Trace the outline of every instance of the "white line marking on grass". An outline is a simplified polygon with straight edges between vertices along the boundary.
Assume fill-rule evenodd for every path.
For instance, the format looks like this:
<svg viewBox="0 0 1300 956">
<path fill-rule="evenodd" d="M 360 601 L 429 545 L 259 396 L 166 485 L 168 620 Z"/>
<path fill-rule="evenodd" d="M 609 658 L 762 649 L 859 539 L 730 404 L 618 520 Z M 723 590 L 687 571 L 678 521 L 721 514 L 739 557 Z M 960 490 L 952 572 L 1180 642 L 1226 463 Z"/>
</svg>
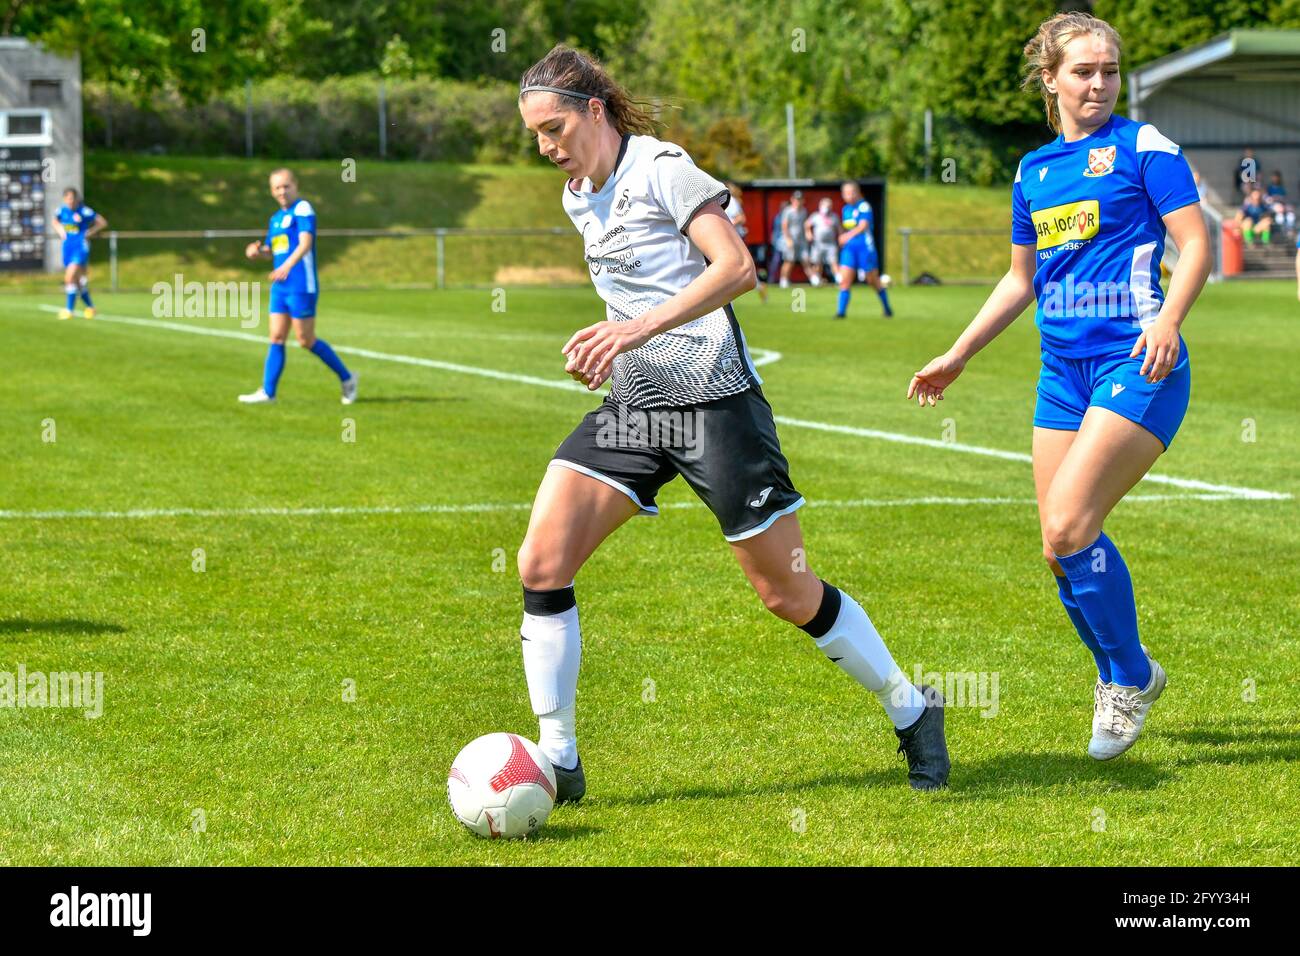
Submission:
<svg viewBox="0 0 1300 956">
<path fill-rule="evenodd" d="M 1033 461 L 1029 454 L 945 441 L 874 429 L 804 420 L 782 416 L 774 416 L 777 423 L 794 427 L 921 446 L 1024 463 Z M 334 345 L 336 352 L 382 361 L 419 366 L 542 387 L 594 394 L 579 382 L 543 378 L 479 367 L 355 347 Z M 1225 485 L 1149 473 L 1143 481 L 1242 499 L 1259 500 L 1292 500 L 1292 494 L 1239 486 Z M 266 336 L 151 319 L 143 319 L 114 315 L 97 314 L 95 321 L 101 321 L 248 341 L 264 345 Z M 755 360 L 754 365 L 765 364 L 781 359 L 782 353 L 752 348 L 751 353 L 763 353 L 763 361 Z M 42 311 L 59 312 L 56 306 L 40 305 Z"/>
<path fill-rule="evenodd" d="M 0 510 L 0 520 L 135 520 L 180 517 L 212 518 L 399 515 L 458 515 L 470 513 L 525 512 L 531 509 L 531 503 L 471 503 L 467 504 L 427 504 L 380 506 L 257 507 L 241 508 L 192 508 L 188 507 L 97 511 L 88 509 L 66 510 Z M 887 508 L 917 506 L 1035 506 L 1037 500 L 1026 497 L 960 497 L 926 496 L 895 499 L 857 499 L 808 501 L 806 507 L 821 509 Z M 1239 496 L 1224 494 L 1174 494 L 1170 495 L 1130 495 L 1121 502 L 1163 502 L 1185 500 L 1239 500 Z M 661 511 L 670 511 L 705 508 L 702 501 L 686 501 L 660 505 Z"/>
</svg>

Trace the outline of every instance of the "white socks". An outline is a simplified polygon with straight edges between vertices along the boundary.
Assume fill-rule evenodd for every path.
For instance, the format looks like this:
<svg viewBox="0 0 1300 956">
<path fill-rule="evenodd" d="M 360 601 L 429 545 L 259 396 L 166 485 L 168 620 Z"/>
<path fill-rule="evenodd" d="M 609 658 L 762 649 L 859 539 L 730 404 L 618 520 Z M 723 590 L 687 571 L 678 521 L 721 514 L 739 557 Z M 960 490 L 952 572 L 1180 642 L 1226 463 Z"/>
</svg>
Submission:
<svg viewBox="0 0 1300 956">
<path fill-rule="evenodd" d="M 904 729 L 915 723 L 924 713 L 925 700 L 898 666 L 866 613 L 853 598 L 841 590 L 839 612 L 829 630 L 815 639 L 818 647 L 835 663 L 861 685 L 873 693 L 883 706 L 896 729 Z"/>
<path fill-rule="evenodd" d="M 555 765 L 565 769 L 572 769 L 576 766 L 578 759 L 575 724 L 575 704 L 571 703 L 539 717 L 539 747 Z"/>
<path fill-rule="evenodd" d="M 572 600 L 572 589 L 562 589 L 568 596 L 569 607 L 557 613 L 524 613 L 521 632 L 524 667 L 532 707 L 539 720 L 539 747 L 555 765 L 571 769 L 578 760 L 575 724 L 576 690 L 581 658 L 581 641 L 578 611 Z M 526 593 L 526 607 L 534 602 L 531 595 Z M 538 592 L 549 596 L 560 594 L 554 591 Z"/>
</svg>

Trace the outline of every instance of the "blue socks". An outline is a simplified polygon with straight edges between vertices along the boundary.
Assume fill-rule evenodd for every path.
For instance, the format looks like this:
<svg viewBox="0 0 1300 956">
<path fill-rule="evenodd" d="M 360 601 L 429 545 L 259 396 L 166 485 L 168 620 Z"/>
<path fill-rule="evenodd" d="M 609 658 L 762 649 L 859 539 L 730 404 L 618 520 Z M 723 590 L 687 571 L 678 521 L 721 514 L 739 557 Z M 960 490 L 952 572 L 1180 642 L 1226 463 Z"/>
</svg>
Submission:
<svg viewBox="0 0 1300 956">
<path fill-rule="evenodd" d="M 851 294 L 851 290 L 840 290 L 838 299 L 837 310 L 837 316 L 843 316 L 846 314 Z M 886 290 L 882 288 L 877 293 L 883 307 L 885 316 L 889 317 L 893 315 Z"/>
<path fill-rule="evenodd" d="M 1093 635 L 1110 660 L 1112 681 L 1116 684 L 1144 689 L 1150 683 L 1151 673 L 1149 662 L 1141 648 L 1138 633 L 1135 601 L 1130 574 L 1120 554 L 1108 537 L 1103 532 L 1091 545 L 1071 555 L 1055 556 L 1068 579 L 1072 595 Z"/>
<path fill-rule="evenodd" d="M 77 295 L 77 286 L 69 284 L 65 285 L 66 301 L 66 310 L 71 311 L 75 310 Z"/>
<path fill-rule="evenodd" d="M 1098 642 L 1073 595 L 1069 579 L 1065 577 L 1053 575 L 1058 586 L 1060 600 L 1083 642 L 1091 652 L 1095 660 L 1100 679 L 1105 683 L 1112 682 L 1112 674 L 1110 658 Z"/>
<path fill-rule="evenodd" d="M 330 346 L 322 339 L 317 338 L 310 351 L 317 356 L 344 382 L 351 377 L 351 373 L 342 362 Z"/>
<path fill-rule="evenodd" d="M 285 364 L 285 345 L 281 343 L 271 343 L 268 352 L 265 364 L 263 390 L 268 396 L 275 397 L 278 382 Z"/>
<path fill-rule="evenodd" d="M 280 343 L 272 343 L 269 347 L 265 363 L 263 389 L 268 396 L 274 397 L 278 386 L 278 382 L 285 366 L 285 345 Z M 330 346 L 324 340 L 317 338 L 310 351 L 318 357 L 343 380 L 350 378 L 351 374 Z"/>
</svg>

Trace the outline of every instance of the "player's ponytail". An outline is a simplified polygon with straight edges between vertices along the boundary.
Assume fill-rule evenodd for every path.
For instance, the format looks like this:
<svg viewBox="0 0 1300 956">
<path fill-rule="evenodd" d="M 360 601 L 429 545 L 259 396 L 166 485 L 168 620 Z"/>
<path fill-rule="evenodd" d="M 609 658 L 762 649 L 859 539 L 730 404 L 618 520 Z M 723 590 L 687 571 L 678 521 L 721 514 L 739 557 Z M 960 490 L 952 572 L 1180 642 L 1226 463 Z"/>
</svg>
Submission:
<svg viewBox="0 0 1300 956">
<path fill-rule="evenodd" d="M 660 124 L 655 105 L 645 101 L 635 100 L 611 78 L 599 61 L 593 55 L 559 43 L 523 74 L 520 83 L 520 98 L 530 92 L 555 92 L 563 107 L 578 112 L 586 112 L 590 98 L 602 99 L 614 128 L 621 134 L 655 135 Z"/>
<path fill-rule="evenodd" d="M 1110 42 L 1118 54 L 1122 48 L 1119 33 L 1107 22 L 1084 12 L 1059 13 L 1042 22 L 1036 34 L 1024 48 L 1026 68 L 1022 86 L 1026 90 L 1037 89 L 1043 97 L 1048 124 L 1054 132 L 1061 133 L 1061 122 L 1057 95 L 1049 91 L 1042 81 L 1043 69 L 1054 75 L 1063 61 L 1066 47 L 1076 37 L 1087 34 L 1098 36 Z"/>
</svg>

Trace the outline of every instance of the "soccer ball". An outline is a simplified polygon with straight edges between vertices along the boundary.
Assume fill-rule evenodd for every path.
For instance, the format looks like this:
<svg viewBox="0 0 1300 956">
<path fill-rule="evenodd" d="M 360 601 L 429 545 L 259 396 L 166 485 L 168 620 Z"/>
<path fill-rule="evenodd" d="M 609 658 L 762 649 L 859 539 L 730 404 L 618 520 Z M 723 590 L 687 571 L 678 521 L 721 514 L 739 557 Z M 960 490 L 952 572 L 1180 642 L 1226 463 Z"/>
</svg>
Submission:
<svg viewBox="0 0 1300 956">
<path fill-rule="evenodd" d="M 891 284 L 892 280 L 889 274 L 882 273 L 880 277 L 881 286 L 884 288 L 888 288 Z"/>
<path fill-rule="evenodd" d="M 447 782 L 448 799 L 453 813 L 462 824 L 478 836 L 494 838 L 516 838 L 532 836 L 543 826 L 553 806 L 556 790 L 555 774 L 551 762 L 533 742 L 511 733 L 492 733 L 477 738 L 462 749 L 453 762 Z"/>
</svg>

